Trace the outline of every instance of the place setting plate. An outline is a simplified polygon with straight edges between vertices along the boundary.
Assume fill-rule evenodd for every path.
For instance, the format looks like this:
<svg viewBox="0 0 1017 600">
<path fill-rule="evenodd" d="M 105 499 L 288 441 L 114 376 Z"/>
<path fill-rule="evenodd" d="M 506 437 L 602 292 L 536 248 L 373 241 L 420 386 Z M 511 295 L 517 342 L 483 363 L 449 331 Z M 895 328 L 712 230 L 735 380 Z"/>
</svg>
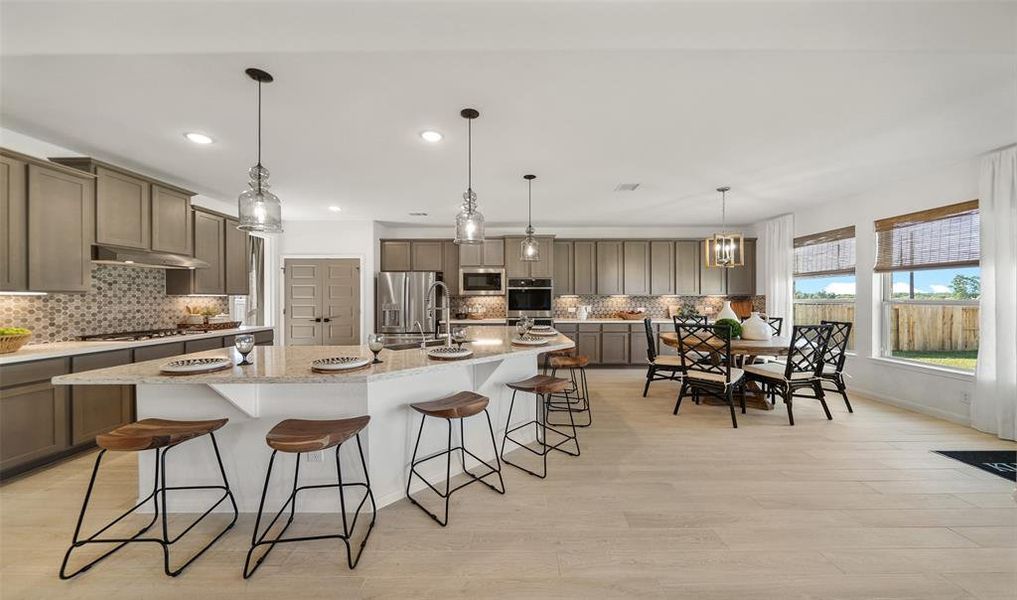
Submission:
<svg viewBox="0 0 1017 600">
<path fill-rule="evenodd" d="M 530 335 L 512 338 L 511 342 L 513 345 L 534 346 L 539 346 L 548 344 L 549 340 L 547 337 L 537 337 Z"/>
<path fill-rule="evenodd" d="M 544 329 L 539 329 L 531 328 L 527 335 L 532 336 L 553 337 L 558 335 L 558 331 L 552 328 Z"/>
<path fill-rule="evenodd" d="M 473 351 L 469 348 L 450 346 L 439 346 L 429 348 L 426 352 L 429 358 L 437 360 L 457 360 L 469 357 L 473 355 Z"/>
<path fill-rule="evenodd" d="M 371 362 L 371 357 L 351 356 L 339 356 L 333 357 L 323 358 L 312 361 L 311 366 L 312 371 L 320 373 L 338 373 L 361 369 L 370 366 Z"/>
<path fill-rule="evenodd" d="M 160 373 L 171 375 L 189 375 L 214 372 L 234 367 L 232 359 L 225 357 L 207 357 L 205 358 L 195 358 L 174 360 L 164 364 L 160 368 Z"/>
</svg>

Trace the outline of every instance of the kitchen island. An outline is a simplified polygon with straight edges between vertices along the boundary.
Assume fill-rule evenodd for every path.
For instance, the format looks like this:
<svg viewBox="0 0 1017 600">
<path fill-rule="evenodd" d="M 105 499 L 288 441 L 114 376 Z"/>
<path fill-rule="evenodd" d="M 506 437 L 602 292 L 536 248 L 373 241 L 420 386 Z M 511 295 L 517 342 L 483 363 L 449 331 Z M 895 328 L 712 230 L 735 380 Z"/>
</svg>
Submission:
<svg viewBox="0 0 1017 600">
<path fill-rule="evenodd" d="M 504 384 L 534 375 L 538 371 L 537 356 L 543 352 L 571 348 L 573 341 L 559 334 L 543 346 L 513 346 L 514 329 L 503 327 L 470 327 L 466 333 L 474 356 L 456 361 L 439 361 L 428 358 L 422 350 L 383 350 L 379 357 L 384 362 L 351 372 L 324 374 L 311 371 L 312 360 L 337 356 L 371 356 L 366 346 L 258 346 L 251 356 L 254 364 L 206 374 L 168 376 L 159 371 L 166 358 L 56 377 L 54 385 L 136 385 L 137 417 L 188 420 L 229 418 L 228 425 L 216 434 L 228 477 L 241 512 L 257 512 L 270 450 L 264 442 L 265 434 L 280 421 L 288 418 L 335 419 L 369 414 L 372 420 L 362 436 L 374 495 L 379 508 L 405 497 L 407 471 L 420 416 L 408 406 L 468 389 L 491 398 L 489 409 L 499 446 L 508 415 L 511 393 Z M 201 440 L 180 445 L 168 455 L 168 475 L 172 485 L 214 485 L 220 476 L 207 442 Z M 328 451 L 304 454 L 300 476 L 302 484 L 335 483 L 335 466 Z M 293 458 L 277 461 L 268 495 L 269 505 L 280 505 L 290 493 L 294 466 Z M 493 461 L 495 456 L 485 422 L 474 418 L 466 422 L 466 444 L 476 456 Z M 445 423 L 429 418 L 421 444 L 421 456 L 444 449 L 447 442 Z M 309 493 L 302 497 L 298 509 L 303 512 L 337 512 L 335 497 L 326 493 Z M 168 503 L 170 512 L 196 512 L 208 503 L 200 494 L 179 494 Z M 154 453 L 139 454 L 139 499 L 151 490 Z M 512 423 L 523 423 L 534 417 L 533 397 L 519 397 Z M 356 479 L 361 470 L 354 446 L 343 450 L 343 471 Z M 185 355 L 191 357 L 228 356 L 239 362 L 237 351 L 226 348 Z M 434 480 L 444 480 L 444 464 L 433 460 L 433 472 L 423 471 Z M 453 473 L 461 472 L 461 465 L 453 465 Z"/>
</svg>

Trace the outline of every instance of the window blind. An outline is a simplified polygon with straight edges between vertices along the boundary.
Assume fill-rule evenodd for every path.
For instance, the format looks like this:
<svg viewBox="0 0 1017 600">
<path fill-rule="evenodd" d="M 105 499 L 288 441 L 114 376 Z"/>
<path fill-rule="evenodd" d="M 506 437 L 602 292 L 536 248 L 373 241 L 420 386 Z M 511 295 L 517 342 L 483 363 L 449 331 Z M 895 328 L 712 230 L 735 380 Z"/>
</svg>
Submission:
<svg viewBox="0 0 1017 600">
<path fill-rule="evenodd" d="M 905 271 L 954 267 L 975 266 L 979 265 L 980 249 L 980 226 L 977 200 L 970 201 L 879 220 L 874 223 L 877 244 L 875 272 Z"/>
<path fill-rule="evenodd" d="M 855 273 L 855 226 L 843 228 L 795 238 L 794 243 L 794 277 L 824 276 Z"/>
</svg>

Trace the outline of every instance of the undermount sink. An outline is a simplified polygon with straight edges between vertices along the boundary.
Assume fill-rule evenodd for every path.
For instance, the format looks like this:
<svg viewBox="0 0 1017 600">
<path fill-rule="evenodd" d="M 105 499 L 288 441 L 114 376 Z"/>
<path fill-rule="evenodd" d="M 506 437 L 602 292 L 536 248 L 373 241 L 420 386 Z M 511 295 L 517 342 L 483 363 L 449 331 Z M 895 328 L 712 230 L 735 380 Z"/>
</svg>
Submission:
<svg viewBox="0 0 1017 600">
<path fill-rule="evenodd" d="M 423 337 L 411 335 L 384 335 L 384 348 L 392 350 L 401 350 L 419 348 L 422 342 L 427 347 L 443 345 L 446 341 L 444 337 L 436 338 L 432 336 Z M 469 343 L 473 340 L 464 340 L 463 343 Z"/>
</svg>

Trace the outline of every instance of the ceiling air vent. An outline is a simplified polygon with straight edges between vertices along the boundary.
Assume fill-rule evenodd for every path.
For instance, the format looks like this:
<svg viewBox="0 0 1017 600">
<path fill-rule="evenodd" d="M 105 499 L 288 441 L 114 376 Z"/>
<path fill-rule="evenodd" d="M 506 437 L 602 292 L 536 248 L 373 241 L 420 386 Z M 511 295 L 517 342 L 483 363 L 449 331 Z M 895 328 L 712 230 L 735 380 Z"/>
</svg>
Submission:
<svg viewBox="0 0 1017 600">
<path fill-rule="evenodd" d="M 617 185 L 614 189 L 615 192 L 630 192 L 635 190 L 641 185 L 638 183 L 622 183 Z"/>
<path fill-rule="evenodd" d="M 408 216 L 420 217 L 424 217 L 428 216 L 428 212 L 422 212 L 416 211 L 418 212 L 413 212 L 407 213 L 410 215 Z"/>
</svg>

